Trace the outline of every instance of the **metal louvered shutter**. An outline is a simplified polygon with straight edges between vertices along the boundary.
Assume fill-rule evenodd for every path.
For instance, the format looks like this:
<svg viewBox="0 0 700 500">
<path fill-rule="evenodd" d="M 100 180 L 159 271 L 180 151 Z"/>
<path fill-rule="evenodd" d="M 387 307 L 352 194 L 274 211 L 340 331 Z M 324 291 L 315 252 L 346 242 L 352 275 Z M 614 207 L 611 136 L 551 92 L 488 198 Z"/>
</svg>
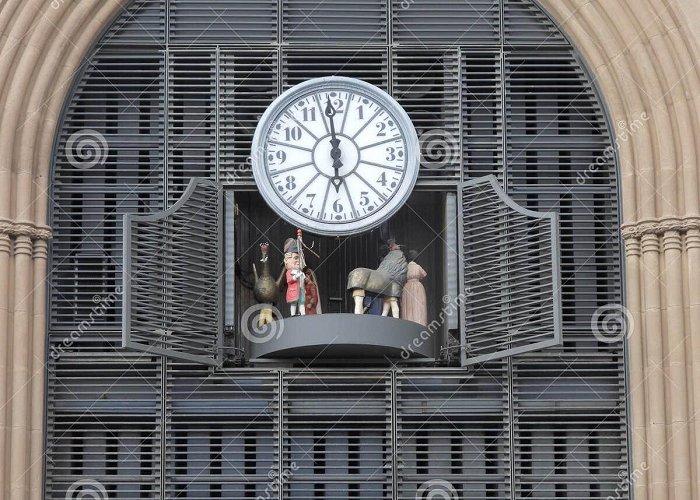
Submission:
<svg viewBox="0 0 700 500">
<path fill-rule="evenodd" d="M 393 426 L 392 379 L 388 374 L 362 373 L 343 374 L 317 372 L 309 374 L 302 371 L 283 376 L 282 471 L 291 471 L 282 486 L 286 498 L 309 500 L 316 498 L 354 498 L 391 499 L 393 494 L 392 475 Z"/>
<path fill-rule="evenodd" d="M 126 355 L 117 359 L 113 356 L 92 352 L 88 354 L 63 353 L 59 359 L 51 358 L 51 374 L 47 388 L 47 408 L 48 412 L 46 445 L 50 458 L 46 463 L 47 481 L 45 498 L 58 499 L 83 497 L 78 492 L 83 484 L 88 491 L 105 491 L 103 498 L 160 498 L 161 444 L 162 410 L 160 388 L 162 380 L 160 363 L 149 356 Z"/>
<path fill-rule="evenodd" d="M 238 0 L 234 2 L 227 0 L 169 0 L 169 42 L 174 43 L 190 44 L 221 43 L 271 43 L 277 40 L 277 0 Z"/>
<path fill-rule="evenodd" d="M 539 213 L 522 208 L 506 195 L 493 175 L 465 182 L 461 190 L 462 202 L 461 221 L 464 258 L 462 268 L 464 283 L 462 301 L 463 318 L 462 331 L 462 365 L 473 364 L 553 346 L 561 344 L 562 336 L 558 220 L 555 212 Z"/>
<path fill-rule="evenodd" d="M 71 329 L 89 316 L 98 303 L 107 307 L 94 320 L 95 325 L 119 327 L 121 320 L 121 277 L 118 273 L 122 260 L 122 216 L 127 213 L 149 213 L 163 208 L 163 119 L 164 67 L 162 54 L 143 51 L 104 51 L 93 56 L 71 101 L 58 141 L 53 188 L 56 201 L 52 208 L 51 222 L 54 232 L 51 247 L 52 272 L 56 279 L 50 294 L 50 326 L 55 329 Z M 111 296 L 115 299 L 105 303 L 104 299 Z"/>
<path fill-rule="evenodd" d="M 387 39 L 386 6 L 386 0 L 354 0 L 351 4 L 343 0 L 328 0 L 321 2 L 313 0 L 282 0 L 283 30 L 283 42 L 334 44 L 340 43 L 365 45 L 370 44 L 386 43 Z"/>
<path fill-rule="evenodd" d="M 421 166 L 419 176 L 421 181 L 452 182 L 460 179 L 461 165 L 460 147 L 461 149 L 459 106 L 460 102 L 459 89 L 460 85 L 459 54 L 458 50 L 395 50 L 392 54 L 393 95 L 407 112 L 416 129 L 421 147 Z"/>
<path fill-rule="evenodd" d="M 239 370 L 213 373 L 205 367 L 169 362 L 168 370 L 166 420 L 165 426 L 167 455 L 164 471 L 167 479 L 165 498 L 225 498 L 236 500 L 255 498 L 279 498 L 270 486 L 278 475 L 279 411 L 279 382 L 276 373 Z"/>
<path fill-rule="evenodd" d="M 398 500 L 434 498 L 484 499 L 489 498 L 510 498 L 511 480 L 510 454 L 508 437 L 510 432 L 508 390 L 508 371 L 505 363 L 494 363 L 483 366 L 475 373 L 406 370 L 396 375 Z"/>
<path fill-rule="evenodd" d="M 193 179 L 180 200 L 167 211 L 148 216 L 126 215 L 124 223 L 124 267 L 123 346 L 187 360 L 211 364 L 221 364 L 223 341 L 223 199 L 221 185 L 205 179 Z"/>
</svg>

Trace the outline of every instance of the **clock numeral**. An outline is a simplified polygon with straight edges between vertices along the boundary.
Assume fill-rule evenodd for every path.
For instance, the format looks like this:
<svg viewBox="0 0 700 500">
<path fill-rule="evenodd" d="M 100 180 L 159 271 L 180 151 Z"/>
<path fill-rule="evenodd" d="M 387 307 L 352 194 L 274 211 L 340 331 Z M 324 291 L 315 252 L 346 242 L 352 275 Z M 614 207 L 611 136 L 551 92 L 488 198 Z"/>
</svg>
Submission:
<svg viewBox="0 0 700 500">
<path fill-rule="evenodd" d="M 343 108 L 344 104 L 344 101 L 339 98 L 336 98 L 333 102 L 333 106 L 335 109 L 337 114 L 338 113 L 342 113 L 344 112 Z"/>
<path fill-rule="evenodd" d="M 386 161 L 392 161 L 396 160 L 397 156 L 396 155 L 396 148 L 394 147 L 387 147 L 386 149 L 387 155 L 386 159 L 388 160 Z"/>
<path fill-rule="evenodd" d="M 382 173 L 376 182 L 380 184 L 381 184 L 382 187 L 385 187 L 387 183 L 386 174 L 387 173 Z"/>
<path fill-rule="evenodd" d="M 306 197 L 307 198 L 310 200 L 309 203 L 309 208 L 313 209 L 313 204 L 316 194 L 314 193 L 310 194 L 307 194 Z"/>
<path fill-rule="evenodd" d="M 386 123 L 382 122 L 378 122 L 377 121 L 376 126 L 378 129 L 377 135 L 378 137 L 382 137 L 386 136 L 386 132 L 384 131 L 386 127 Z"/>
<path fill-rule="evenodd" d="M 361 206 L 365 206 L 368 205 L 369 201 L 369 199 L 367 195 L 370 193 L 366 191 L 362 191 L 360 194 L 360 199 L 359 203 Z"/>
<path fill-rule="evenodd" d="M 279 161 L 280 164 L 283 164 L 286 160 L 287 156 L 285 151 L 281 151 L 280 149 L 275 155 L 275 156 Z"/>
<path fill-rule="evenodd" d="M 285 187 L 289 190 L 293 190 L 296 189 L 295 177 L 290 175 L 286 177 L 286 183 Z"/>
<path fill-rule="evenodd" d="M 296 141 L 301 139 L 302 135 L 302 131 L 300 127 L 296 126 L 294 127 L 286 127 L 285 130 L 285 138 L 287 141 L 292 140 Z"/>
<path fill-rule="evenodd" d="M 314 107 L 306 107 L 302 109 L 303 118 L 303 122 L 316 121 L 316 108 Z"/>
<path fill-rule="evenodd" d="M 332 207 L 333 209 L 336 213 L 340 213 L 344 211 L 344 208 L 342 204 L 340 204 L 340 199 L 338 199 L 333 203 Z"/>
<path fill-rule="evenodd" d="M 361 104 L 357 109 L 358 113 L 358 118 L 361 120 L 365 119 L 364 118 L 363 107 Z"/>
</svg>

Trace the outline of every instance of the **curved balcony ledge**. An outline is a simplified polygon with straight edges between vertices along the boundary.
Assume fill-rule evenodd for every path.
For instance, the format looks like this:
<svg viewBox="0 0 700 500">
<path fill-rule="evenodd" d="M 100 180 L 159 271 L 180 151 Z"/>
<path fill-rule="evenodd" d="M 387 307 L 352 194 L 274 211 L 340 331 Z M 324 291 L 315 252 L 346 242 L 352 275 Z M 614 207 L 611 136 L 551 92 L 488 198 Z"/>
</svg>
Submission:
<svg viewBox="0 0 700 500">
<path fill-rule="evenodd" d="M 337 360 L 347 363 L 371 362 L 391 360 L 399 360 L 430 361 L 435 359 L 436 351 L 435 347 L 436 341 L 435 335 L 429 336 L 425 328 L 420 324 L 405 320 L 371 315 L 360 315 L 345 313 L 291 317 L 263 326 L 255 336 L 255 341 L 249 341 L 250 362 L 304 360 Z"/>
</svg>

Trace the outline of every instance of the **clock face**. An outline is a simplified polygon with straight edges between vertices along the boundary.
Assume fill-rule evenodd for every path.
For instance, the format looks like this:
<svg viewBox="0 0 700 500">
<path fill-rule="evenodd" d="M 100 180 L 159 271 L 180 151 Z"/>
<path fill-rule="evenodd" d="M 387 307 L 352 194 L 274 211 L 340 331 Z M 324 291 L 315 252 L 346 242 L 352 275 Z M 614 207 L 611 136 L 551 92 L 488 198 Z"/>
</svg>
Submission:
<svg viewBox="0 0 700 500">
<path fill-rule="evenodd" d="M 288 90 L 272 103 L 263 116 L 256 130 L 252 148 L 253 173 L 261 193 L 269 205 L 283 218 L 294 225 L 314 233 L 332 235 L 349 234 L 370 229 L 385 221 L 403 205 L 416 182 L 419 163 L 419 148 L 416 132 L 408 116 L 398 103 L 382 90 L 363 81 L 342 77 L 326 77 L 307 81 Z"/>
</svg>

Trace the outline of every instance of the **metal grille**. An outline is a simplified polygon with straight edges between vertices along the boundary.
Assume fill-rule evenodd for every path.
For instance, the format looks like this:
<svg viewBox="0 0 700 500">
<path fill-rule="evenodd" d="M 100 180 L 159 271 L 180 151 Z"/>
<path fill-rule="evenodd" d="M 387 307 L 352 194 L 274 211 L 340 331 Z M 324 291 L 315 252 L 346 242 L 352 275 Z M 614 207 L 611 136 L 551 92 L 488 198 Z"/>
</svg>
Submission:
<svg viewBox="0 0 700 500">
<path fill-rule="evenodd" d="M 465 288 L 462 363 L 466 364 L 481 363 L 507 354 L 512 355 L 561 344 L 561 306 L 558 234 L 558 222 L 555 213 L 537 213 L 523 209 L 506 196 L 493 175 L 467 182 L 462 187 L 462 233 L 464 253 L 463 268 Z"/>
<path fill-rule="evenodd" d="M 124 225 L 124 279 L 123 342 L 124 346 L 184 359 L 213 364 L 221 362 L 221 347 L 223 343 L 223 278 L 222 274 L 223 266 L 223 204 L 221 187 L 216 182 L 194 178 L 180 200 L 167 211 L 147 216 L 126 215 Z"/>
<path fill-rule="evenodd" d="M 616 171 L 606 117 L 590 77 L 561 32 L 533 0 L 362 0 L 358 2 L 135 0 L 108 29 L 75 84 L 64 113 L 54 157 L 48 379 L 46 497 L 64 499 L 69 488 L 85 478 L 101 482 L 111 498 L 417 498 L 437 497 L 444 488 L 465 499 L 605 499 L 614 492 L 627 466 L 626 422 L 623 342 L 601 342 L 592 334 L 591 315 L 598 307 L 621 303 L 621 272 Z M 420 129 L 424 155 L 431 138 L 422 133 L 437 129 L 448 142 L 421 170 L 418 189 L 456 192 L 461 182 L 492 173 L 517 204 L 537 212 L 555 211 L 560 219 L 563 346 L 472 367 L 393 369 L 387 371 L 236 369 L 186 365 L 146 353 L 120 350 L 123 213 L 152 214 L 174 204 L 192 176 L 207 177 L 235 189 L 252 189 L 247 150 L 260 114 L 283 89 L 312 77 L 339 74 L 367 80 L 392 93 L 405 106 Z M 280 226 L 251 227 L 237 227 L 232 275 L 240 283 L 256 257 L 250 250 L 261 232 L 276 235 Z M 96 131 L 105 161 L 81 160 L 73 133 Z M 368 251 L 338 242 L 328 247 L 339 260 Z M 420 234 L 425 241 L 457 242 L 457 232 Z M 249 295 L 236 289 L 234 308 L 247 307 Z M 446 247 L 433 246 L 430 255 L 446 255 L 444 262 L 456 261 Z M 437 317 L 442 303 L 431 303 L 430 317 Z M 344 273 L 336 271 L 327 280 L 340 283 Z M 255 195 L 236 191 L 236 202 Z"/>
</svg>

